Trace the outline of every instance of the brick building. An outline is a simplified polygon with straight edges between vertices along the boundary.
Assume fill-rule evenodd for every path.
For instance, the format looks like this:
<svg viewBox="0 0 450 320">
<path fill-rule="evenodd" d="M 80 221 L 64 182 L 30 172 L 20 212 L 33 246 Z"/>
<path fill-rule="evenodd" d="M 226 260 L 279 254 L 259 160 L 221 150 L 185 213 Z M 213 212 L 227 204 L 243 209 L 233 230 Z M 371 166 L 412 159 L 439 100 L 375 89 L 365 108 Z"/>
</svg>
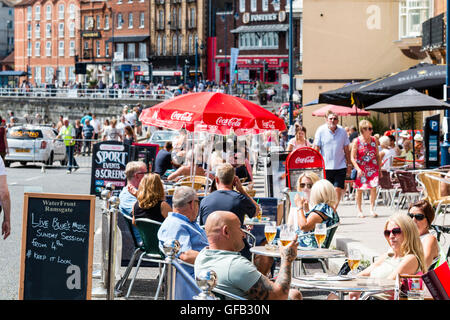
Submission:
<svg viewBox="0 0 450 320">
<path fill-rule="evenodd" d="M 240 79 L 246 82 L 262 81 L 267 83 L 280 84 L 288 81 L 289 55 L 289 8 L 286 4 L 290 1 L 284 0 L 275 1 L 263 0 L 236 0 L 225 5 L 222 11 L 216 11 L 216 19 L 215 23 L 216 35 L 215 45 L 217 49 L 213 67 L 216 81 L 230 81 L 230 56 L 231 48 L 238 48 L 237 68 Z M 299 56 L 299 43 L 300 21 L 297 17 L 294 21 L 294 56 Z"/>
<path fill-rule="evenodd" d="M 36 0 L 24 0 L 15 6 L 14 32 L 15 44 L 14 48 L 15 58 L 15 70 L 26 71 L 30 74 L 29 81 L 33 84 L 54 83 L 59 85 L 76 81 L 75 70 L 75 57 L 80 36 L 76 29 L 79 24 L 79 2 L 75 0 L 44 1 Z"/>
</svg>

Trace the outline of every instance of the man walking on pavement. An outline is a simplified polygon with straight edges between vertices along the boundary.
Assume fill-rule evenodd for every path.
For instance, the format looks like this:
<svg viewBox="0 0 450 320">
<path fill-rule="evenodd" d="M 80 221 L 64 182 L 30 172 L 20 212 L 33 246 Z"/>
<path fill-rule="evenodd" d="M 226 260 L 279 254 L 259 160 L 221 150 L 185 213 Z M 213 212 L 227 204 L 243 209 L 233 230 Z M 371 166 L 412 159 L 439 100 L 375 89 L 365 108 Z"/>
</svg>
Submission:
<svg viewBox="0 0 450 320">
<path fill-rule="evenodd" d="M 326 114 L 326 123 L 320 126 L 316 131 L 314 142 L 314 148 L 320 152 L 324 159 L 325 167 L 326 179 L 330 181 L 334 186 L 337 194 L 338 200 L 335 210 L 336 210 L 342 197 L 345 187 L 345 183 L 346 177 L 350 176 L 351 170 L 351 166 L 349 146 L 350 142 L 347 134 L 344 128 L 338 125 L 338 116 L 330 110 Z"/>
<path fill-rule="evenodd" d="M 69 175 L 72 171 L 72 168 L 75 172 L 79 167 L 74 157 L 75 137 L 76 134 L 75 129 L 69 122 L 69 118 L 63 118 L 63 124 L 56 139 L 62 138 L 66 147 L 66 153 L 68 160 L 68 165 L 67 172 Z"/>
<path fill-rule="evenodd" d="M 6 239 L 10 234 L 11 229 L 10 214 L 11 203 L 10 202 L 10 195 L 7 182 L 7 176 L 5 166 L 3 161 L 0 156 L 0 199 L 1 203 L 0 212 L 3 211 L 3 214 L 2 233 L 3 238 Z"/>
</svg>

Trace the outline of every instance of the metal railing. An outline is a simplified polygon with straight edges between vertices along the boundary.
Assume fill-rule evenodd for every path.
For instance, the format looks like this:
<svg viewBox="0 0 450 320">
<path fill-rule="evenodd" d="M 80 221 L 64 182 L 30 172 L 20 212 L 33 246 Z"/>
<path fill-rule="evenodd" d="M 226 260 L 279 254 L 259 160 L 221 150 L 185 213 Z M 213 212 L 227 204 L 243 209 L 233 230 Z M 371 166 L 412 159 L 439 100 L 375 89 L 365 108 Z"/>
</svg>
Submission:
<svg viewBox="0 0 450 320">
<path fill-rule="evenodd" d="M 150 100 L 166 100 L 171 98 L 175 95 L 168 89 L 158 90 L 153 90 L 142 88 L 113 89 L 111 88 L 104 89 L 68 88 L 40 88 L 0 87 L 0 97 L 23 98 L 23 97 L 42 98 L 61 98 L 92 99 L 96 98 L 111 99 L 132 99 L 139 100 L 143 99 Z"/>
</svg>

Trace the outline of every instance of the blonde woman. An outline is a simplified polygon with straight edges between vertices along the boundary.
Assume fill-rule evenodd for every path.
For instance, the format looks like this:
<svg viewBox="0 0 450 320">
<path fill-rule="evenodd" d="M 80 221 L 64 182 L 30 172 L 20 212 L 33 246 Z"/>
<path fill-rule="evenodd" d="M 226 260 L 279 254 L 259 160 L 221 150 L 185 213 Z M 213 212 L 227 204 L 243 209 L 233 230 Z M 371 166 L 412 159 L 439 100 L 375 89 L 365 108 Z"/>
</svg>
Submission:
<svg viewBox="0 0 450 320">
<path fill-rule="evenodd" d="M 424 253 L 417 226 L 409 216 L 405 214 L 395 214 L 387 220 L 384 229 L 384 236 L 391 249 L 370 266 L 359 273 L 357 276 L 364 276 L 381 279 L 396 279 L 397 275 L 402 274 L 414 275 L 420 272 L 426 273 L 426 263 L 424 257 Z M 360 297 L 361 292 L 350 292 L 350 299 L 356 299 Z"/>
<path fill-rule="evenodd" d="M 311 193 L 312 186 L 320 179 L 318 175 L 311 171 L 306 171 L 301 173 L 297 180 L 296 187 L 296 191 L 304 193 L 305 197 L 304 197 L 307 201 L 304 205 L 305 212 L 309 212 L 309 201 Z M 298 214 L 297 208 L 292 205 L 291 206 L 288 219 L 288 224 L 291 224 L 295 226 L 298 224 Z M 298 208 L 302 205 L 300 201 L 301 197 L 297 194 L 294 199 L 291 199 L 292 202 L 293 200 Z"/>
<path fill-rule="evenodd" d="M 381 161 L 379 153 L 377 140 L 372 136 L 373 130 L 371 122 L 367 120 L 361 120 L 359 124 L 360 132 L 360 136 L 354 139 L 353 146 L 351 150 L 351 160 L 355 169 L 357 170 L 357 175 L 353 186 L 356 188 L 356 200 L 358 215 L 358 217 L 364 217 L 362 210 L 362 190 L 370 190 L 370 212 L 373 217 L 379 216 L 374 211 L 377 186 L 378 186 Z"/>
<path fill-rule="evenodd" d="M 312 208 L 310 211 L 306 210 L 308 201 L 304 198 L 301 198 L 298 202 L 297 217 L 297 232 L 299 235 L 299 245 L 303 247 L 317 247 L 317 243 L 312 233 L 306 236 L 302 236 L 302 234 L 314 230 L 317 223 L 325 223 L 327 227 L 329 227 L 339 222 L 340 219 L 335 209 L 338 202 L 338 198 L 333 185 L 327 179 L 321 179 L 313 184 L 309 200 L 309 204 Z M 327 237 L 329 232 L 327 231 Z"/>
<path fill-rule="evenodd" d="M 148 218 L 162 223 L 171 210 L 171 206 L 165 201 L 165 194 L 163 185 L 159 175 L 155 173 L 149 173 L 143 177 L 139 185 L 136 196 L 137 196 L 137 200 L 133 208 L 132 215 L 133 213 L 133 223 L 136 218 Z"/>
</svg>

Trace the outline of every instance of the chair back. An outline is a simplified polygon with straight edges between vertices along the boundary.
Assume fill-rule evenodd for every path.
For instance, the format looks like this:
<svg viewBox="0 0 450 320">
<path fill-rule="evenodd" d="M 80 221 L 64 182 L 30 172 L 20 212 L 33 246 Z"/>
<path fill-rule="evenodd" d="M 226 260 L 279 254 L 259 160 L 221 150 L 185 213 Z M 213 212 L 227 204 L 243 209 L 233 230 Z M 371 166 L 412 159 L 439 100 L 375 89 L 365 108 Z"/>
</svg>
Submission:
<svg viewBox="0 0 450 320">
<path fill-rule="evenodd" d="M 418 174 L 418 178 L 422 183 L 423 184 L 426 197 L 425 199 L 432 205 L 433 205 L 433 203 L 439 199 L 440 194 L 439 181 L 435 179 L 433 179 L 428 175 L 432 175 L 438 177 L 441 175 L 437 172 L 422 172 Z"/>
<path fill-rule="evenodd" d="M 136 248 L 140 247 L 139 246 L 133 230 L 132 217 L 129 216 L 125 214 L 122 214 L 122 215 L 124 218 L 128 227 L 134 243 L 135 247 Z"/>
<path fill-rule="evenodd" d="M 135 220 L 136 225 L 142 238 L 143 242 L 144 249 L 147 255 L 147 256 L 151 256 L 155 258 L 159 258 L 164 259 L 164 254 L 160 251 L 159 246 L 159 242 L 157 234 L 161 225 L 160 222 L 145 218 L 140 218 Z"/>
<path fill-rule="evenodd" d="M 329 230 L 328 235 L 325 240 L 323 245 L 325 248 L 329 248 L 332 242 L 334 236 L 336 232 L 337 228 L 339 225 L 339 223 L 337 223 L 327 228 Z"/>
<path fill-rule="evenodd" d="M 242 297 L 226 291 L 218 288 L 216 287 L 215 286 L 212 290 L 212 291 L 216 297 L 217 297 L 221 300 L 248 300 Z"/>
<path fill-rule="evenodd" d="M 400 170 L 396 170 L 395 173 L 397 177 L 400 184 L 400 188 L 401 188 L 403 193 L 419 193 L 413 173 L 406 171 Z"/>
<path fill-rule="evenodd" d="M 394 189 L 394 187 L 391 179 L 390 174 L 387 170 L 381 170 L 381 174 L 379 177 L 379 184 L 382 189 Z"/>
</svg>

